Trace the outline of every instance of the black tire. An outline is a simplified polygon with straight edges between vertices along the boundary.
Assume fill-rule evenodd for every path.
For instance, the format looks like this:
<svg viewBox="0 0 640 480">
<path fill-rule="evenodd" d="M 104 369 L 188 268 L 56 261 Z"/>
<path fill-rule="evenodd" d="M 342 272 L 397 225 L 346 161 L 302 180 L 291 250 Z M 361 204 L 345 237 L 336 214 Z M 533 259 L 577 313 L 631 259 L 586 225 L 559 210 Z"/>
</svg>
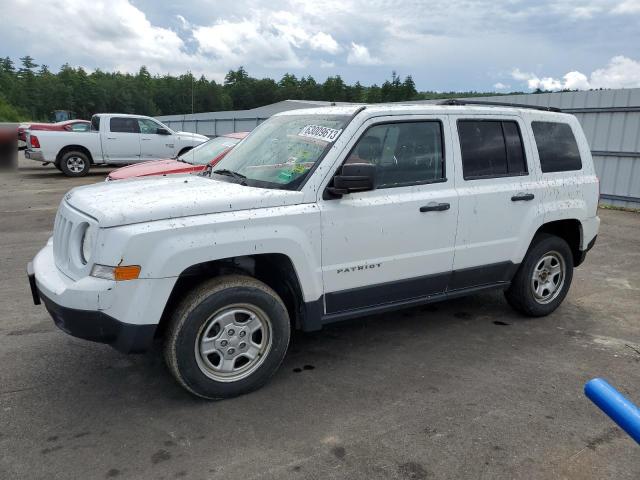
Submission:
<svg viewBox="0 0 640 480">
<path fill-rule="evenodd" d="M 509 304 L 516 310 L 528 316 L 537 317 L 549 315 L 561 304 L 568 292 L 572 281 L 574 264 L 572 251 L 566 241 L 559 237 L 548 234 L 538 234 L 534 239 L 520 267 L 512 280 L 511 285 L 505 292 L 505 296 Z M 540 264 L 545 258 L 559 265 L 562 271 L 562 284 L 555 282 L 555 277 L 546 273 L 546 266 Z M 544 287 L 547 283 L 534 280 L 534 269 L 539 271 L 539 275 L 545 273 L 544 278 L 550 279 L 550 287 L 545 290 Z M 536 296 L 534 285 L 539 285 L 542 294 Z M 549 292 L 548 298 L 543 298 L 544 290 Z M 555 288 L 552 293 L 551 288 Z"/>
<path fill-rule="evenodd" d="M 179 383 L 192 394 L 203 398 L 215 400 L 233 397 L 250 392 L 264 385 L 278 369 L 286 353 L 290 338 L 290 322 L 286 307 L 276 292 L 265 284 L 251 277 L 239 275 L 228 275 L 207 281 L 195 289 L 180 303 L 171 316 L 164 347 L 165 360 L 169 369 Z M 231 345 L 233 332 L 229 328 L 238 328 L 235 337 L 239 337 L 243 323 L 235 323 L 249 320 L 238 319 L 238 314 L 228 312 L 237 308 L 245 308 L 257 312 L 270 327 L 263 327 L 270 332 L 261 339 L 271 346 L 261 355 L 256 356 L 257 360 L 251 360 L 242 378 L 233 377 L 221 380 L 213 365 L 209 363 L 209 357 L 201 353 L 200 345 L 217 319 L 232 314 L 234 320 L 216 335 L 217 341 L 229 339 L 224 348 L 229 352 L 234 344 L 239 350 L 232 366 L 236 369 L 237 361 L 241 357 L 239 338 L 233 339 L 236 343 Z M 212 354 L 222 366 L 222 359 L 217 349 Z M 253 340 L 252 333 L 243 338 Z"/>
<path fill-rule="evenodd" d="M 59 168 L 67 177 L 82 177 L 87 175 L 90 169 L 90 159 L 85 153 L 78 151 L 69 151 L 62 155 L 59 162 Z"/>
<path fill-rule="evenodd" d="M 57 162 L 53 162 L 55 163 L 53 164 L 55 167 L 55 168 L 62 172 L 62 167 L 61 169 L 60 163 L 58 160 Z"/>
</svg>

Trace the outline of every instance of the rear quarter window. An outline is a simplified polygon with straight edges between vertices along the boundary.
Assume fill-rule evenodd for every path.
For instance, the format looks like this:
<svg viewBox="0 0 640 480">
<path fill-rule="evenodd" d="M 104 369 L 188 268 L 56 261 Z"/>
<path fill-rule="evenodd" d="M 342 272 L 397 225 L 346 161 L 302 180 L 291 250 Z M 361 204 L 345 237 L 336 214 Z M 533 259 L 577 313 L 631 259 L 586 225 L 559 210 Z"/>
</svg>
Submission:
<svg viewBox="0 0 640 480">
<path fill-rule="evenodd" d="M 463 176 L 464 180 L 472 180 L 512 176 L 527 175 L 528 169 L 519 127 L 517 121 L 505 120 L 470 119 L 470 120 L 458 120 L 458 131 L 462 156 Z"/>
<path fill-rule="evenodd" d="M 532 123 L 532 128 L 541 165 L 541 169 L 543 173 L 547 173 L 579 170 L 583 169 L 578 145 L 572 130 L 569 124 L 557 122 L 542 122 L 536 121 Z"/>
</svg>

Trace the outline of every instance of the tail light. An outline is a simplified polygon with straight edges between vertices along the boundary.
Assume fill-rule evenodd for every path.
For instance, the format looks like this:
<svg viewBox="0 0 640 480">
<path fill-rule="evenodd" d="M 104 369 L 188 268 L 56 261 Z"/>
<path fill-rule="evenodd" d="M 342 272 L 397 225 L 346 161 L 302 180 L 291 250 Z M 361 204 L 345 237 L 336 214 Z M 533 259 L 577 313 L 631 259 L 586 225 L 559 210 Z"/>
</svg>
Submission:
<svg viewBox="0 0 640 480">
<path fill-rule="evenodd" d="M 32 148 L 40 148 L 40 144 L 38 139 L 37 136 L 31 135 L 30 138 L 30 144 Z"/>
</svg>

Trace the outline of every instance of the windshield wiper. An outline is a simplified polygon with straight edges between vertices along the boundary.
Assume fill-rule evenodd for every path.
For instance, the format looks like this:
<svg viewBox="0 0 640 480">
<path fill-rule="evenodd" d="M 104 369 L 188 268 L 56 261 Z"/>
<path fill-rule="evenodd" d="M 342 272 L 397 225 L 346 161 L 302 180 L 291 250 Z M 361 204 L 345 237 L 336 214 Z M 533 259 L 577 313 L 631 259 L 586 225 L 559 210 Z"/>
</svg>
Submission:
<svg viewBox="0 0 640 480">
<path fill-rule="evenodd" d="M 218 169 L 211 172 L 214 174 L 229 176 L 239 180 L 245 180 L 247 177 L 244 175 L 237 172 L 226 169 Z"/>
<path fill-rule="evenodd" d="M 219 170 L 215 170 L 211 173 L 222 175 L 231 176 L 235 178 L 241 179 L 245 179 L 248 178 L 244 175 L 237 172 L 226 169 L 217 169 Z"/>
</svg>

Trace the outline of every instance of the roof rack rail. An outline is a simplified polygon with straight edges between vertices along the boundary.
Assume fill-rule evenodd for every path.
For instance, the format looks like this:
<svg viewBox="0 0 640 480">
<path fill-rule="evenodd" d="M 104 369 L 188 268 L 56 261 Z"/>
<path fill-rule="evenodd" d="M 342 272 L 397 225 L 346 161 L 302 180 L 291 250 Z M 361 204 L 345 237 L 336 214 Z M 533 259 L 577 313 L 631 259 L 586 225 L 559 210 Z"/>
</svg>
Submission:
<svg viewBox="0 0 640 480">
<path fill-rule="evenodd" d="M 438 105 L 453 105 L 451 106 L 460 105 L 473 105 L 496 106 L 510 107 L 519 108 L 532 109 L 544 111 L 557 112 L 561 113 L 563 111 L 561 109 L 554 107 L 548 107 L 532 105 L 514 103 L 490 101 L 468 100 L 448 99 L 438 103 Z"/>
</svg>

